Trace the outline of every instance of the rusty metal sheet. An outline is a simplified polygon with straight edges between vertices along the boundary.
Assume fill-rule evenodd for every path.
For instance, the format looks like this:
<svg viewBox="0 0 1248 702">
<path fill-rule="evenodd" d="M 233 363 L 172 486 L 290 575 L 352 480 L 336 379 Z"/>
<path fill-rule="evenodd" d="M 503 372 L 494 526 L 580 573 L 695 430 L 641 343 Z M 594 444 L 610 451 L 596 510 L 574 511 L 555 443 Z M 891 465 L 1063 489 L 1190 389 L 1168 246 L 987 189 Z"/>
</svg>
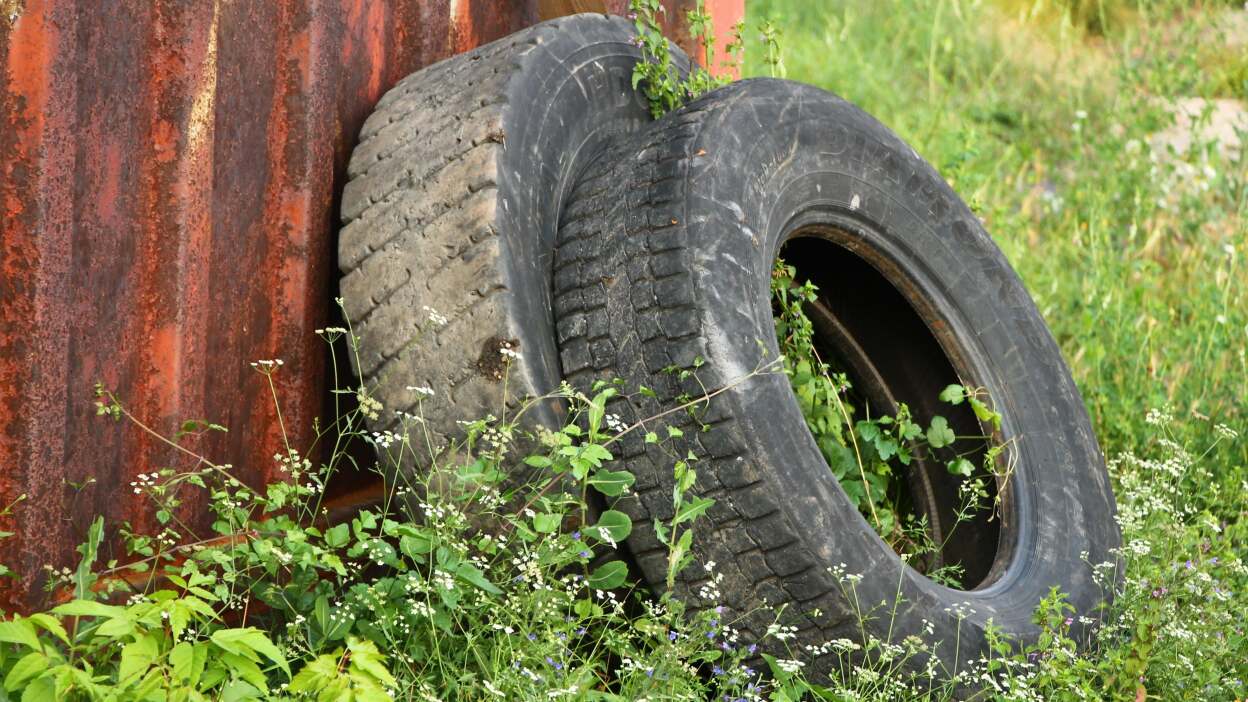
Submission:
<svg viewBox="0 0 1248 702">
<path fill-rule="evenodd" d="M 538 0 L 318 0 L 181 2 L 167 0 L 2 0 L 0 18 L 0 504 L 25 496 L 0 528 L 16 534 L 0 543 L 0 558 L 21 576 L 0 592 L 2 607 L 24 609 L 44 604 L 44 567 L 68 567 L 93 515 L 146 530 L 154 526 L 153 505 L 129 486 L 138 474 L 180 463 L 173 449 L 133 428 L 96 418 L 90 389 L 98 381 L 115 390 L 140 420 L 168 434 L 186 417 L 219 422 L 231 430 L 193 445 L 255 485 L 277 476 L 273 457 L 286 444 L 307 449 L 313 421 L 326 407 L 327 353 L 312 330 L 326 325 L 337 280 L 334 259 L 337 205 L 349 153 L 363 119 L 386 88 L 419 67 L 515 31 L 538 20 Z M 280 357 L 286 362 L 276 377 L 282 412 L 280 422 L 266 384 L 249 362 Z M 204 506 L 189 500 L 180 517 L 205 536 Z M 740 13 L 741 0 L 710 3 L 725 29 Z M 672 0 L 673 16 L 692 1 Z"/>
</svg>

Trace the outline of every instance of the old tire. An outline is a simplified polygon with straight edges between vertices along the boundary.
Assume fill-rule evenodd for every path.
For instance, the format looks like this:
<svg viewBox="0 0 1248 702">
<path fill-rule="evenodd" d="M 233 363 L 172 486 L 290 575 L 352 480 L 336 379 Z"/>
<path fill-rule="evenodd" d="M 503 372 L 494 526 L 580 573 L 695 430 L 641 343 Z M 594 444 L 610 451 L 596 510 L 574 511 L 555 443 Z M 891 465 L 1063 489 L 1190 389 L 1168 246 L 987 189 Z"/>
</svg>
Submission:
<svg viewBox="0 0 1248 702">
<path fill-rule="evenodd" d="M 549 299 L 549 270 L 558 214 L 574 177 L 610 137 L 634 131 L 652 120 L 644 99 L 631 89 L 630 78 L 638 53 L 631 24 L 621 18 L 583 14 L 543 23 L 413 73 L 388 92 L 365 123 L 351 158 L 341 208 L 339 259 L 343 305 L 361 341 L 355 371 L 386 409 L 375 428 L 392 427 L 397 411 L 412 411 L 420 399 L 435 445 L 455 436 L 455 421 L 497 414 L 503 409 L 503 374 L 510 399 L 547 394 L 560 383 Z M 555 404 L 540 404 L 525 416 L 548 425 L 557 419 Z M 510 348 L 522 356 L 506 370 L 501 348 Z M 427 399 L 415 388 L 430 387 L 436 394 Z"/>
<path fill-rule="evenodd" d="M 758 605 L 784 606 L 799 634 L 789 644 L 826 671 L 835 658 L 804 651 L 836 638 L 858 639 L 860 617 L 874 636 L 897 643 L 912 633 L 932 642 L 946 674 L 985 651 L 988 622 L 1019 641 L 1034 638 L 1033 610 L 1053 586 L 1064 592 L 1080 614 L 1092 615 L 1103 596 L 1089 565 L 1109 560 L 1119 541 L 1113 497 L 1085 409 L 1054 341 L 1021 282 L 976 218 L 932 168 L 884 126 L 836 96 L 801 84 L 758 78 L 720 89 L 653 124 L 592 166 L 573 195 L 561 226 L 553 279 L 562 370 L 577 387 L 615 376 L 658 392 L 655 400 L 639 394 L 618 401 L 612 410 L 635 422 L 671 405 L 679 397 L 725 387 L 696 418 L 671 413 L 649 426 L 663 436 L 663 424 L 682 426 L 685 436 L 665 451 L 631 436 L 622 444 L 623 462 L 637 475 L 636 494 L 619 503 L 636 524 L 628 548 L 653 586 L 663 583 L 666 554 L 650 524 L 672 516 L 672 456 L 697 455 L 697 492 L 717 501 L 694 531 L 697 561 L 715 564 L 724 603 L 751 638 L 762 635 L 771 619 Z M 959 555 L 978 570 L 967 591 L 942 586 L 908 566 L 880 539 L 841 490 L 809 433 L 785 376 L 769 372 L 732 384 L 777 355 L 769 290 L 769 274 L 781 245 L 798 247 L 791 261 L 832 295 L 827 303 L 862 361 L 921 416 L 948 382 L 985 387 L 1005 419 L 1000 438 L 1009 442 L 1016 468 L 1003 494 L 1001 526 L 959 534 Z M 691 599 L 712 575 L 695 566 L 679 589 Z M 980 428 L 974 415 L 949 417 L 962 432 Z M 933 474 L 936 497 L 958 485 Z M 683 380 L 670 367 L 695 371 Z"/>
</svg>

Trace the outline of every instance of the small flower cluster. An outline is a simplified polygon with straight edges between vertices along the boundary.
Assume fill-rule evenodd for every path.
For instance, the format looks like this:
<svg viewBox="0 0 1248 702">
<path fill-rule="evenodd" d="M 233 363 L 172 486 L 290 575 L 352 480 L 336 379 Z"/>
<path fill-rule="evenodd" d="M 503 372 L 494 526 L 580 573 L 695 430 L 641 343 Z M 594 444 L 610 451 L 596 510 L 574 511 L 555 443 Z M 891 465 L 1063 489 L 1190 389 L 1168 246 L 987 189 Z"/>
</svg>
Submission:
<svg viewBox="0 0 1248 702">
<path fill-rule="evenodd" d="M 137 495 L 142 494 L 145 490 L 149 490 L 157 486 L 158 473 L 139 473 L 136 477 L 136 481 L 130 481 L 129 485 L 133 488 L 133 493 Z"/>
<path fill-rule="evenodd" d="M 374 420 L 378 419 L 383 408 L 382 403 L 371 395 L 362 385 L 356 392 L 356 399 L 359 407 L 360 413 L 370 420 Z"/>
</svg>

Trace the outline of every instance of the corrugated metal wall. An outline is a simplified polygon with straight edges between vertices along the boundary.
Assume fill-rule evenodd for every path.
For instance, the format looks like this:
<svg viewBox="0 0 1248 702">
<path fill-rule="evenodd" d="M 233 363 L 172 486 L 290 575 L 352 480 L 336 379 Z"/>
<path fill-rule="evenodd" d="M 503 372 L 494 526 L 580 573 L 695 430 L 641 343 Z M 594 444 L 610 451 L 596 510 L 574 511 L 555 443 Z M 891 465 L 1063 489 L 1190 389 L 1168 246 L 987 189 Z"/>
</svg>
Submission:
<svg viewBox="0 0 1248 702">
<path fill-rule="evenodd" d="M 337 201 L 350 148 L 372 105 L 391 84 L 419 67 L 519 29 L 538 20 L 538 0 L 0 0 L 0 403 L 0 503 L 27 496 L 0 525 L 16 535 L 0 542 L 0 560 L 22 575 L 0 594 L 0 607 L 25 608 L 41 604 L 42 566 L 66 567 L 93 516 L 150 529 L 152 505 L 128 486 L 136 475 L 180 462 L 172 449 L 130 427 L 95 417 L 92 386 L 98 381 L 115 390 L 140 420 L 165 433 L 186 417 L 227 424 L 230 432 L 195 445 L 255 484 L 273 478 L 282 432 L 267 386 L 248 364 L 256 359 L 283 358 L 277 385 L 285 425 L 295 446 L 306 446 L 325 399 L 326 353 L 313 330 L 326 324 L 336 274 L 334 260 Z M 721 29 L 740 17 L 744 0 L 709 2 Z M 671 0 L 669 16 L 680 17 L 693 0 Z M 204 506 L 190 503 L 182 512 L 193 523 Z M 622 12 L 627 0 L 608 0 L 611 11 Z"/>
</svg>

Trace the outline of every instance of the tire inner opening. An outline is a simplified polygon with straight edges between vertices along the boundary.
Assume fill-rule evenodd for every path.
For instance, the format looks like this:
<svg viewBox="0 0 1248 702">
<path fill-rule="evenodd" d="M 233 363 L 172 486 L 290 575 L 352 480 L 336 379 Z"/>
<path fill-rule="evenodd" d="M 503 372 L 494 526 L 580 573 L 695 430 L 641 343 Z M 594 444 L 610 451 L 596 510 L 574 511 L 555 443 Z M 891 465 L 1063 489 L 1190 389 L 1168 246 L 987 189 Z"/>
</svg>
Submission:
<svg viewBox="0 0 1248 702">
<path fill-rule="evenodd" d="M 847 375 L 852 385 L 850 401 L 858 410 L 855 422 L 866 417 L 896 416 L 900 402 L 909 406 L 914 421 L 926 428 L 935 414 L 943 416 L 958 437 L 981 437 L 989 433 L 966 402 L 955 406 L 939 399 L 940 392 L 949 385 L 963 383 L 937 337 L 906 296 L 868 261 L 832 240 L 828 230 L 804 230 L 796 232 L 783 246 L 779 256 L 796 269 L 796 284 L 810 280 L 818 289 L 818 299 L 804 310 L 814 326 L 816 350 L 822 360 Z M 962 572 L 954 585 L 965 591 L 989 585 L 1003 569 L 1002 516 L 1009 514 L 1004 505 L 996 506 L 997 482 L 983 467 L 988 443 L 981 439 L 961 438 L 947 448 L 915 450 L 909 467 L 892 460 L 894 473 L 887 496 L 900 520 L 926 518 L 928 534 L 937 549 L 910 560 L 910 565 L 924 574 L 952 565 L 961 566 Z M 958 523 L 957 513 L 963 502 L 958 490 L 962 483 L 980 476 L 988 493 L 986 505 Z M 971 479 L 948 472 L 945 463 L 960 454 L 977 467 Z M 947 328 L 939 319 L 930 323 Z M 949 337 L 944 343 L 958 343 Z"/>
</svg>

